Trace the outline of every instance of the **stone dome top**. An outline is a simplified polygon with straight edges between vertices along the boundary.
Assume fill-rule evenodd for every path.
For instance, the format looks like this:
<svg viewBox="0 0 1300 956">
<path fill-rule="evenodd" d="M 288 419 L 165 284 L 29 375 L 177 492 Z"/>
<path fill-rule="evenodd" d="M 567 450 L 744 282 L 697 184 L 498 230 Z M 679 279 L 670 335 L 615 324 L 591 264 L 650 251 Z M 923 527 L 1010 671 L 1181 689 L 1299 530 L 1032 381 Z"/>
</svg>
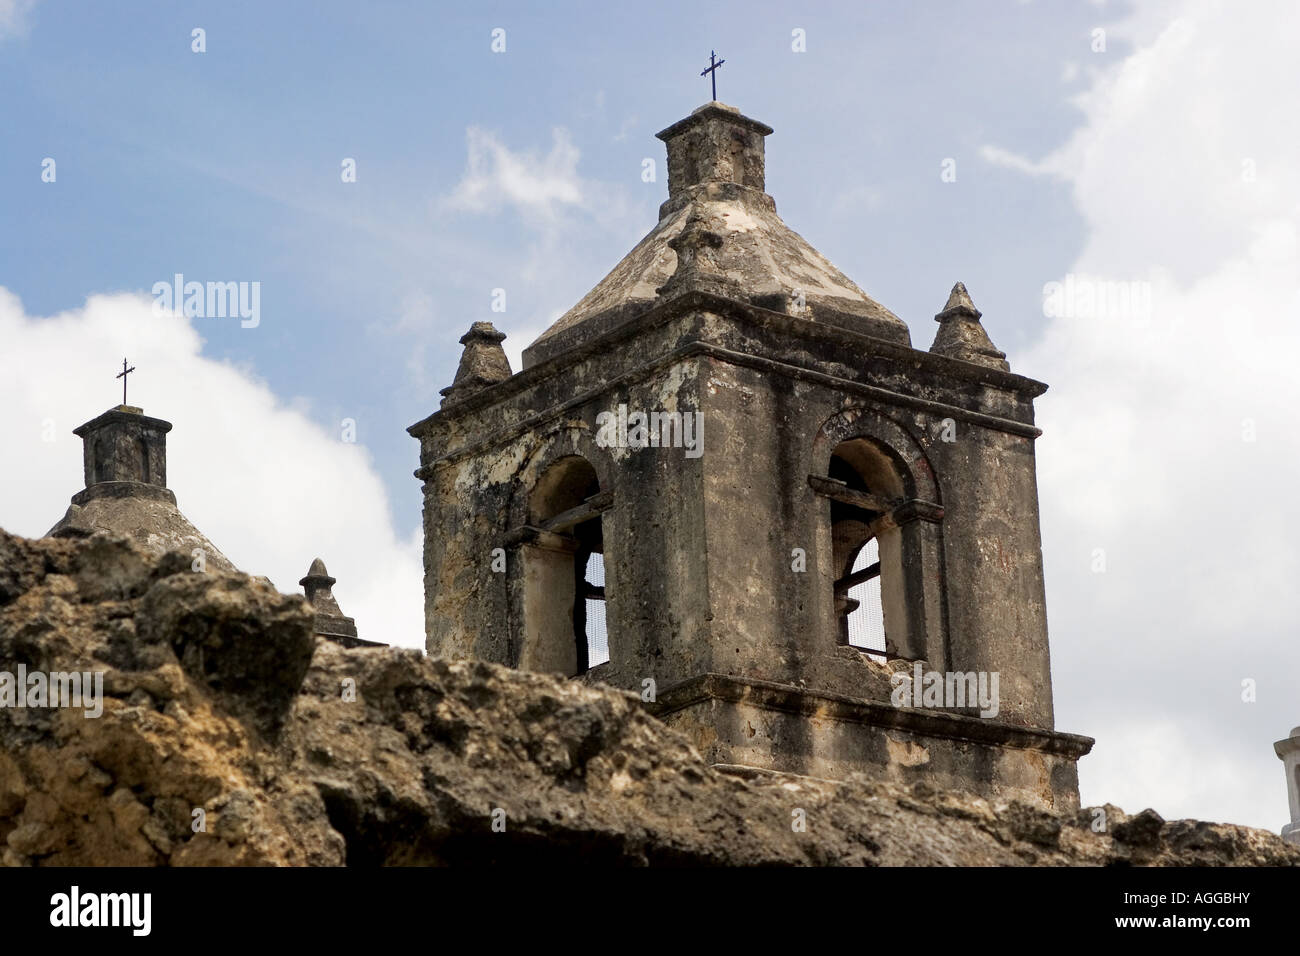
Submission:
<svg viewBox="0 0 1300 956">
<path fill-rule="evenodd" d="M 771 128 L 740 113 L 735 107 L 713 102 L 657 134 L 667 145 L 669 198 L 662 204 L 658 223 L 607 276 L 523 352 L 525 369 L 632 319 L 660 303 L 689 292 L 706 291 L 762 308 L 831 324 L 910 346 L 910 334 L 904 322 L 868 295 L 777 216 L 774 199 L 765 192 L 764 140 Z"/>
<path fill-rule="evenodd" d="M 154 552 L 177 550 L 189 554 L 201 551 L 205 567 L 210 570 L 235 571 L 233 564 L 179 511 L 174 494 L 166 486 L 166 436 L 173 424 L 144 415 L 141 408 L 121 404 L 73 430 L 82 439 L 85 488 L 73 496 L 66 514 L 46 535 L 58 537 L 83 537 L 100 530 L 125 535 Z"/>
</svg>

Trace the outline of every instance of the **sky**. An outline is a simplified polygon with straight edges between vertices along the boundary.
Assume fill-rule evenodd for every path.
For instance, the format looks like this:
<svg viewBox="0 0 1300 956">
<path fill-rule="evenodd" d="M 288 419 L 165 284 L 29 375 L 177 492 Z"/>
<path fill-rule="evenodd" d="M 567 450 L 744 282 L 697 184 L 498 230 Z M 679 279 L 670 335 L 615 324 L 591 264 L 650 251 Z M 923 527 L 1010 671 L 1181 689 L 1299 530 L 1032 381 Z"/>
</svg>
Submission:
<svg viewBox="0 0 1300 956">
<path fill-rule="evenodd" d="M 1083 801 L 1277 829 L 1287 820 L 1283 774 L 1271 744 L 1300 723 L 1295 484 L 1300 468 L 1297 308 L 1300 304 L 1300 130 L 1287 108 L 1300 74 L 1292 49 L 1300 8 L 1286 0 L 1105 2 L 754 3 L 495 4 L 0 1 L 0 402 L 0 527 L 38 537 L 59 520 L 81 483 L 81 447 L 70 430 L 120 401 L 120 360 L 134 364 L 129 401 L 170 422 L 169 481 L 185 514 L 239 566 L 292 591 L 314 556 L 327 561 L 340 603 L 365 636 L 410 647 L 423 644 L 418 445 L 404 429 L 436 409 L 472 321 L 494 321 L 517 371 L 520 351 L 585 293 L 654 225 L 666 188 L 658 131 L 708 101 L 707 56 L 719 52 L 718 97 L 776 129 L 767 141 L 767 187 L 785 221 L 910 327 L 914 346 L 928 348 L 950 287 L 963 280 L 1014 370 L 1052 386 L 1037 403 L 1039 478 L 1057 728 L 1098 738 L 1079 768 Z M 159 312 L 151 290 L 180 272 L 187 280 L 259 283 L 257 321 Z"/>
</svg>

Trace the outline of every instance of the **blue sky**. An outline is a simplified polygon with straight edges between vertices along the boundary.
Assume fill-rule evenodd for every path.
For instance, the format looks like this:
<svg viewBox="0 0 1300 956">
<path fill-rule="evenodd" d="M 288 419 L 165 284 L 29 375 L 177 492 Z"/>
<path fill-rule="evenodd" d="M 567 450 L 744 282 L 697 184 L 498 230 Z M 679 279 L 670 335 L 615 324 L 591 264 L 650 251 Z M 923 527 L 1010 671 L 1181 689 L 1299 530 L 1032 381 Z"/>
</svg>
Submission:
<svg viewBox="0 0 1300 956">
<path fill-rule="evenodd" d="M 114 373 L 132 357 L 132 402 L 170 421 L 168 477 L 184 511 L 237 565 L 291 590 L 315 555 L 327 560 L 340 602 L 367 638 L 422 645 L 418 447 L 404 429 L 436 409 L 471 322 L 493 320 L 517 353 L 584 294 L 654 225 L 666 188 L 659 131 L 707 101 L 709 49 L 724 57 L 718 97 L 776 129 L 767 141 L 767 187 L 785 221 L 910 327 L 915 347 L 928 348 L 951 284 L 964 281 L 1013 369 L 1052 386 L 1037 403 L 1039 479 L 1057 727 L 1099 740 L 1080 768 L 1084 801 L 1277 828 L 1286 820 L 1281 768 L 1270 744 L 1300 722 L 1296 527 L 1300 448 L 1292 419 L 1300 397 L 1292 356 L 1300 352 L 1300 127 L 1285 120 L 1284 91 L 1300 88 L 1300 8 L 1289 0 L 1151 0 L 1141 3 L 980 2 L 545 4 L 0 1 L 0 403 L 0 445 L 25 464 L 0 485 L 0 527 L 41 536 L 80 487 L 80 446 L 69 430 L 121 400 Z M 261 322 L 152 316 L 148 290 L 180 271 L 188 280 L 261 282 Z M 1087 286 L 1142 284 L 1151 310 L 1048 314 L 1043 289 L 1070 276 Z M 205 30 L 206 53 L 191 52 L 192 29 Z M 356 444 L 341 440 L 342 420 L 356 420 Z M 356 160 L 357 182 L 340 181 L 345 158 Z M 56 182 L 41 181 L 43 159 L 57 161 Z M 643 159 L 656 160 L 658 180 L 642 182 Z M 505 29 L 506 52 L 491 52 L 493 29 Z M 507 290 L 505 313 L 489 309 L 496 288 Z M 806 53 L 791 50 L 794 29 L 806 32 Z M 956 160 L 956 182 L 941 179 L 944 160 Z"/>
<path fill-rule="evenodd" d="M 1064 96 L 1084 79 L 1062 80 L 1062 60 L 1087 60 L 1095 10 L 1000 3 L 840 5 L 812 13 L 800 4 L 505 4 L 177 3 L 43 4 L 31 10 L 27 35 L 0 48 L 7 140 L 23 146 L 0 154 L 0 207 L 14 224 L 0 239 L 5 283 L 37 315 L 75 307 L 93 292 L 146 289 L 180 271 L 191 279 L 261 281 L 263 322 L 254 330 L 220 319 L 199 320 L 205 355 L 246 367 L 282 396 L 305 399 L 322 425 L 353 417 L 388 486 L 398 527 L 409 532 L 419 523 L 415 446 L 402 429 L 430 412 L 454 371 L 459 337 L 473 320 L 491 318 L 511 336 L 514 350 L 584 294 L 653 225 L 667 186 L 640 181 L 642 158 L 664 158 L 655 133 L 710 98 L 700 72 L 712 47 L 724 57 L 719 98 L 770 124 L 768 183 L 784 217 L 865 289 L 908 321 L 924 347 L 953 280 L 967 281 L 1000 347 L 1010 350 L 1039 332 L 1041 275 L 1062 272 L 1082 240 L 1066 189 L 981 163 L 975 151 L 987 141 L 1036 157 L 1061 141 L 1080 117 Z M 579 154 L 573 169 L 607 210 L 562 203 L 538 223 L 510 208 L 465 212 L 442 208 L 466 171 L 466 130 L 487 130 L 512 152 L 548 154 L 558 127 Z M 108 375 L 100 389 L 84 382 L 87 413 L 113 396 Z M 57 190 L 30 173 L 46 155 L 57 160 Z M 488 311 L 493 288 L 507 289 L 506 314 Z M 341 183 L 340 162 L 356 159 L 357 183 Z M 957 159 L 957 182 L 940 182 L 940 163 Z M 206 30 L 206 53 L 191 52 L 192 28 Z M 491 52 L 491 30 L 506 30 L 506 53 Z M 807 53 L 791 52 L 793 29 L 806 31 Z"/>
</svg>

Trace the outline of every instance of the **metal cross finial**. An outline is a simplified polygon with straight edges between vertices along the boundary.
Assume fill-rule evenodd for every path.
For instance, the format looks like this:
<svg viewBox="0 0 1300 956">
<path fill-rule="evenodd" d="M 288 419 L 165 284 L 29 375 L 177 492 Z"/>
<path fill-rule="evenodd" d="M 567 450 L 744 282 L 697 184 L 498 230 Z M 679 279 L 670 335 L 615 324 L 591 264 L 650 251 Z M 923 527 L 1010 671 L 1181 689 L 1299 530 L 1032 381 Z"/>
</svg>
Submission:
<svg viewBox="0 0 1300 956">
<path fill-rule="evenodd" d="M 123 364 L 123 371 L 114 377 L 123 379 L 123 406 L 127 405 L 127 380 L 126 376 L 131 372 L 135 371 L 135 366 L 127 368 L 127 361 L 124 357 Z"/>
<path fill-rule="evenodd" d="M 710 75 L 712 83 L 712 97 L 713 101 L 717 101 L 716 88 L 716 70 L 724 64 L 726 60 L 718 60 L 715 62 L 716 53 L 711 50 L 710 61 L 712 66 L 701 72 L 700 76 Z"/>
</svg>

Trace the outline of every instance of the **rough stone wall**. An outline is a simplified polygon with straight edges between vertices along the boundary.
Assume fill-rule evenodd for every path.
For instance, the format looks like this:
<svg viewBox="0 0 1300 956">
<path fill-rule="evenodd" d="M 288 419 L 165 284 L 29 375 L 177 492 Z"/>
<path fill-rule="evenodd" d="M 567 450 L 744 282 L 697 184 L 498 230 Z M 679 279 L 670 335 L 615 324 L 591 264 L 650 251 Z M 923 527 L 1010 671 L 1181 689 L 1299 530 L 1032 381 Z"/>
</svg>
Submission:
<svg viewBox="0 0 1300 956">
<path fill-rule="evenodd" d="M 756 775 L 744 779 L 709 768 L 685 739 L 649 716 L 634 695 L 481 663 L 438 660 L 398 649 L 347 649 L 311 638 L 311 605 L 241 574 L 191 573 L 187 555 L 153 556 L 122 538 L 26 541 L 0 532 L 0 668 L 102 669 L 107 700 L 98 720 L 72 710 L 0 709 L 0 853 L 7 865 L 453 865 L 457 864 L 988 865 L 1300 865 L 1300 850 L 1267 831 L 1193 821 L 1166 822 L 1149 810 L 1131 817 L 1107 805 L 1104 832 L 1094 832 L 1095 809 L 1062 814 L 930 787 Z M 504 833 L 492 830 L 493 808 L 506 810 Z M 791 828 L 796 809 L 806 813 L 806 833 Z M 206 829 L 193 831 L 195 808 L 206 810 Z M 344 701 L 341 688 L 355 680 L 357 700 Z"/>
<path fill-rule="evenodd" d="M 944 541 L 947 553 L 948 603 L 953 670 L 999 671 L 1003 719 L 1050 729 L 1054 724 L 1046 611 L 1033 440 L 1029 438 L 958 422 L 955 443 L 931 442 L 936 470 L 945 494 Z"/>
<path fill-rule="evenodd" d="M 978 742 L 960 734 L 973 728 L 940 728 L 887 706 L 851 707 L 834 700 L 802 699 L 763 687 L 747 686 L 737 700 L 717 697 L 662 715 L 666 724 L 685 735 L 708 762 L 720 765 L 737 765 L 833 779 L 847 779 L 856 774 L 899 785 L 925 784 L 936 789 L 958 789 L 993 800 L 1012 801 L 1059 812 L 1078 810 L 1077 751 L 1062 753 L 1050 748 L 1051 737 L 1017 741 L 1003 726 L 981 726 L 985 740 Z"/>
</svg>

